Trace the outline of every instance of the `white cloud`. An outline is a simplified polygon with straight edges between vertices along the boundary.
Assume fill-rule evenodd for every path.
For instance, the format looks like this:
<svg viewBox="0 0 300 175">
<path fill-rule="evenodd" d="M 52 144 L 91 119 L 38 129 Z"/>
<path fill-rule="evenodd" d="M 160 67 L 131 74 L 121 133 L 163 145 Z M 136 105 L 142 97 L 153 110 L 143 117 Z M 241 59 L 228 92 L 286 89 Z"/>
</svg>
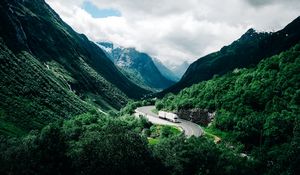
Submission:
<svg viewBox="0 0 300 175">
<path fill-rule="evenodd" d="M 77 31 L 85 34 L 91 39 L 95 41 L 102 40 L 108 40 L 126 47 L 136 47 L 138 50 L 146 52 L 172 67 L 186 61 L 192 62 L 210 52 L 219 50 L 223 46 L 229 44 L 243 34 L 248 28 L 253 27 L 259 30 L 270 31 L 278 30 L 284 26 L 299 15 L 300 7 L 300 2 L 297 0 L 288 0 L 284 1 L 278 0 L 209 0 L 111 0 L 88 0 L 100 8 L 112 8 L 121 12 L 122 16 L 118 17 L 94 18 L 80 6 L 85 0 L 46 0 L 55 11 L 70 25 Z"/>
</svg>

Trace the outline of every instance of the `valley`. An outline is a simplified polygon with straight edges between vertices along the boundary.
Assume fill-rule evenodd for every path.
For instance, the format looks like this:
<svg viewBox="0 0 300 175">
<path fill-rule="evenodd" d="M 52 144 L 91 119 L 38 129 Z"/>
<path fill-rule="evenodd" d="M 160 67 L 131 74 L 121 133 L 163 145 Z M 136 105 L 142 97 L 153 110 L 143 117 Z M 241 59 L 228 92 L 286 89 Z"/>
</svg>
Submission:
<svg viewBox="0 0 300 175">
<path fill-rule="evenodd" d="M 79 33 L 66 23 L 46 0 L 1 0 L 0 6 L 0 175 L 49 175 L 56 174 L 95 175 L 101 174 L 110 175 L 144 174 L 149 175 L 168 174 L 172 175 L 221 174 L 235 174 L 250 175 L 254 174 L 271 175 L 276 174 L 295 175 L 300 173 L 300 45 L 300 17 L 297 17 L 283 28 L 275 32 L 260 32 L 251 28 L 236 40 L 218 51 L 210 53 L 196 60 L 191 65 L 188 58 L 177 58 L 191 55 L 191 50 L 203 49 L 201 44 L 195 46 L 190 44 L 191 40 L 183 41 L 188 36 L 170 32 L 173 27 L 166 27 L 168 31 L 167 39 L 186 43 L 185 47 L 166 42 L 175 48 L 172 53 L 163 44 L 157 47 L 146 40 L 134 47 L 130 47 L 134 40 L 122 40 L 125 46 L 121 46 L 111 41 L 102 41 L 98 33 L 93 37 Z M 122 15 L 128 15 L 132 11 L 105 18 L 117 26 L 118 22 L 129 25 Z M 162 53 L 166 55 L 179 54 L 166 61 L 153 53 Z M 115 32 L 109 36 L 117 41 L 124 36 Z M 142 36 L 147 38 L 145 34 L 136 33 L 132 36 Z M 161 37 L 165 32 L 159 31 L 156 37 Z M 179 53 L 182 48 L 186 50 L 187 55 Z M 182 30 L 189 32 L 190 28 L 183 26 Z M 104 21 L 100 18 L 96 18 L 97 24 Z M 88 26 L 91 32 L 99 30 Z M 101 13 L 114 13 L 106 9 Z M 84 19 L 88 20 L 93 17 L 89 15 Z M 103 28 L 98 28 L 106 36 Z M 181 64 L 171 63 L 180 60 Z M 72 14 L 79 9 L 73 8 Z M 137 28 L 141 25 L 148 28 L 139 22 Z M 158 48 L 166 51 L 158 52 Z M 83 10 L 80 15 L 86 15 Z M 83 19 L 82 24 L 88 24 Z"/>
<path fill-rule="evenodd" d="M 154 59 L 149 56 L 148 54 L 137 51 L 135 48 L 125 48 L 120 46 L 116 46 L 112 43 L 108 42 L 96 42 L 99 46 L 114 63 L 127 78 L 132 81 L 136 84 L 148 90 L 157 92 L 162 90 L 175 84 L 174 77 L 174 73 L 169 70 L 164 70 L 168 72 L 168 76 L 164 76 L 160 70 L 159 70 L 154 62 Z"/>
</svg>

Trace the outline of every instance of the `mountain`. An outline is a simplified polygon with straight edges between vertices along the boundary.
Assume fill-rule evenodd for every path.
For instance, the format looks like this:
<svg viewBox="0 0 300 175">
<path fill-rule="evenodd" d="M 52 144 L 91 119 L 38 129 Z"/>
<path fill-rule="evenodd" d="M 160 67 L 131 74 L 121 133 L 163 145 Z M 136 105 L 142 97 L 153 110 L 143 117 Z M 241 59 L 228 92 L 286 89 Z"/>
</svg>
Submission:
<svg viewBox="0 0 300 175">
<path fill-rule="evenodd" d="M 157 91 L 169 87 L 175 83 L 171 80 L 167 79 L 158 69 L 154 63 L 152 58 L 148 54 L 137 51 L 135 48 L 128 48 L 120 47 L 108 42 L 98 42 L 97 44 L 105 51 L 107 56 L 111 58 L 115 65 L 130 79 L 135 83 L 145 88 Z"/>
<path fill-rule="evenodd" d="M 43 0 L 2 0 L 0 3 L 0 19 L 1 23 L 0 32 L 0 63 L 1 68 L 0 73 L 0 132 L 14 132 L 20 127 L 20 131 L 40 128 L 44 123 L 48 123 L 59 118 L 68 118 L 81 113 L 86 112 L 90 109 L 94 109 L 86 101 L 90 102 L 105 110 L 118 109 L 128 102 L 130 98 L 137 99 L 150 92 L 141 88 L 128 80 L 98 46 L 89 40 L 86 36 L 77 33 L 65 23 L 60 18 Z"/>
<path fill-rule="evenodd" d="M 199 110 L 215 112 L 214 120 L 208 130 L 209 132 L 216 131 L 222 138 L 222 142 L 226 144 L 238 143 L 242 150 L 251 156 L 252 160 L 258 161 L 262 172 L 257 174 L 298 174 L 299 170 L 300 135 L 300 120 L 299 116 L 300 108 L 300 41 L 298 44 L 289 50 L 265 59 L 253 68 L 245 69 L 237 69 L 220 77 L 214 77 L 213 79 L 196 84 L 181 91 L 176 95 L 169 95 L 156 103 L 158 110 L 181 111 L 192 111 Z M 272 166 L 268 166 L 268 162 L 272 162 Z M 192 120 L 196 119 L 187 115 Z"/>
<path fill-rule="evenodd" d="M 174 72 L 173 72 L 169 69 L 159 60 L 155 58 L 153 58 L 153 61 L 156 66 L 163 76 L 167 77 L 166 78 L 175 82 L 177 82 L 181 79 L 177 76 L 176 76 Z"/>
<path fill-rule="evenodd" d="M 170 70 L 175 73 L 175 75 L 181 79 L 184 74 L 190 65 L 187 61 L 184 61 L 182 64 L 172 67 Z"/>
<path fill-rule="evenodd" d="M 239 39 L 228 46 L 223 47 L 220 51 L 210 54 L 199 59 L 197 61 L 190 65 L 188 69 L 180 81 L 171 87 L 165 90 L 162 94 L 165 94 L 171 92 L 175 93 L 179 92 L 182 88 L 188 87 L 196 83 L 207 80 L 211 79 L 214 75 L 222 75 L 237 68 L 243 68 L 252 67 L 258 64 L 260 60 L 286 50 L 297 43 L 300 39 L 300 16 L 292 22 L 283 29 L 277 32 L 271 33 L 257 33 L 254 29 L 250 29 Z"/>
</svg>

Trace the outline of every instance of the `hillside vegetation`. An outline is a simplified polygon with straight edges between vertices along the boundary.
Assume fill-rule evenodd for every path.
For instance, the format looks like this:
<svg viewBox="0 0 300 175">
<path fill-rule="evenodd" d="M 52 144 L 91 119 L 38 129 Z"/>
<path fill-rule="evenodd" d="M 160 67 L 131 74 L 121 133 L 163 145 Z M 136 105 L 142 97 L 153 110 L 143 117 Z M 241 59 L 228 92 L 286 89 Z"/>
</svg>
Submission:
<svg viewBox="0 0 300 175">
<path fill-rule="evenodd" d="M 166 94 L 170 92 L 173 93 L 177 93 L 181 90 L 194 84 L 211 79 L 216 75 L 223 75 L 234 70 L 236 68 L 250 68 L 255 66 L 263 59 L 285 51 L 296 44 L 300 41 L 300 34 L 299 30 L 300 26 L 300 17 L 298 17 L 283 29 L 277 32 L 269 33 L 257 33 L 254 29 L 250 29 L 240 38 L 228 46 L 223 47 L 220 51 L 207 55 L 199 59 L 192 64 L 190 66 L 183 76 L 179 82 L 167 89 L 162 92 L 161 96 Z"/>
<path fill-rule="evenodd" d="M 82 34 L 78 34 L 62 21 L 56 13 L 42 0 L 0 0 L 0 7 L 0 175 L 62 175 L 66 174 L 85 175 L 160 175 L 203 175 L 232 175 L 239 174 L 246 175 L 261 174 L 270 175 L 274 174 L 295 175 L 300 174 L 300 61 L 299 18 L 285 28 L 283 32 L 268 34 L 258 34 L 251 30 L 232 46 L 223 48 L 220 53 L 214 53 L 207 57 L 213 65 L 225 64 L 227 59 L 231 65 L 226 69 L 221 69 L 215 77 L 210 71 L 208 77 L 213 79 L 196 84 L 181 91 L 177 95 L 169 94 L 162 99 L 144 99 L 150 92 L 133 83 L 121 72 L 99 47 Z M 153 105 L 155 102 L 158 110 L 175 111 L 182 109 L 197 109 L 205 111 L 216 111 L 216 116 L 210 127 L 205 129 L 206 135 L 202 137 L 187 137 L 176 127 L 154 125 L 142 117 L 131 116 L 136 108 L 140 106 Z M 240 63 L 237 59 L 248 65 L 261 62 L 251 68 L 233 69 L 237 66 L 231 63 Z M 223 140 L 218 145 L 212 140 L 219 137 Z M 140 68 L 144 69 L 140 63 Z"/>
<path fill-rule="evenodd" d="M 60 19 L 58 15 L 42 0 L 4 0 L 0 2 L 0 19 L 1 23 L 0 32 L 0 63 L 1 68 L 0 73 L 0 92 L 0 119 L 1 123 L 0 128 L 0 133 L 20 134 L 31 129 L 41 128 L 50 122 L 62 118 L 68 118 L 72 116 L 87 112 L 91 107 L 82 100 L 87 101 L 104 110 L 112 110 L 119 109 L 127 103 L 131 99 L 137 99 L 150 92 L 143 89 L 133 83 L 124 76 L 106 56 L 103 52 L 97 45 L 90 41 L 83 35 L 77 33 Z"/>
<path fill-rule="evenodd" d="M 216 117 L 214 123 L 215 128 L 233 135 L 232 141 L 238 141 L 244 145 L 244 150 L 249 156 L 259 160 L 265 170 L 272 174 L 283 173 L 294 174 L 300 169 L 296 166 L 300 163 L 299 155 L 300 151 L 300 136 L 300 119 L 299 115 L 300 109 L 300 44 L 290 49 L 290 50 L 263 60 L 255 68 L 249 69 L 237 69 L 221 77 L 215 77 L 211 80 L 197 84 L 183 90 L 177 95 L 170 94 L 156 103 L 156 108 L 161 109 L 175 111 L 181 109 L 201 108 L 217 111 Z"/>
<path fill-rule="evenodd" d="M 145 130 L 152 131 L 151 134 L 155 134 L 154 128 L 145 120 L 127 116 L 114 119 L 110 115 L 109 117 L 93 113 L 87 113 L 74 117 L 69 120 L 60 121 L 46 126 L 40 131 L 31 132 L 29 135 L 19 138 L 0 137 L 0 173 L 4 175 L 38 174 L 45 175 L 59 174 L 92 175 L 104 174 L 109 175 L 143 174 L 147 175 L 170 174 L 176 175 L 193 174 L 255 174 L 255 162 L 239 156 L 237 150 L 227 150 L 223 145 L 216 145 L 212 142 L 204 138 L 194 138 L 187 139 L 182 135 L 175 134 L 170 133 L 168 127 L 164 128 L 159 137 L 154 143 L 152 138 L 148 143 Z"/>
<path fill-rule="evenodd" d="M 85 103 L 66 87 L 59 83 L 61 81 L 36 60 L 32 55 L 25 51 L 15 55 L 2 43 L 4 42 L 0 40 L 0 73 L 1 77 L 0 82 L 0 134 L 8 134 L 19 135 L 32 129 L 41 128 L 47 123 L 60 118 L 68 118 L 86 111 L 93 108 Z"/>
</svg>

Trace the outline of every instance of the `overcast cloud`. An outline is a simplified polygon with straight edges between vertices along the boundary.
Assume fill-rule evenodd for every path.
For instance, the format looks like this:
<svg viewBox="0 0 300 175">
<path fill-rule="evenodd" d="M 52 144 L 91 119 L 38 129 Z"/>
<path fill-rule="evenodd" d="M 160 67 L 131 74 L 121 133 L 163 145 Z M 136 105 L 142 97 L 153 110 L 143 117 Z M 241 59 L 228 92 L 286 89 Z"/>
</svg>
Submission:
<svg viewBox="0 0 300 175">
<path fill-rule="evenodd" d="M 227 45 L 238 38 L 248 29 L 252 27 L 260 31 L 275 31 L 281 29 L 295 18 L 300 15 L 300 0 L 88 0 L 100 9 L 113 9 L 120 12 L 122 16 L 114 16 L 103 18 L 93 18 L 92 15 L 83 9 L 83 4 L 86 0 L 45 0 L 61 17 L 66 22 L 70 25 L 78 32 L 86 34 L 93 41 L 107 40 L 126 47 L 135 47 L 139 50 L 149 53 L 151 56 L 156 57 L 166 64 L 171 67 L 180 64 L 184 61 L 192 62 L 208 53 L 219 50 L 222 46 Z"/>
</svg>

